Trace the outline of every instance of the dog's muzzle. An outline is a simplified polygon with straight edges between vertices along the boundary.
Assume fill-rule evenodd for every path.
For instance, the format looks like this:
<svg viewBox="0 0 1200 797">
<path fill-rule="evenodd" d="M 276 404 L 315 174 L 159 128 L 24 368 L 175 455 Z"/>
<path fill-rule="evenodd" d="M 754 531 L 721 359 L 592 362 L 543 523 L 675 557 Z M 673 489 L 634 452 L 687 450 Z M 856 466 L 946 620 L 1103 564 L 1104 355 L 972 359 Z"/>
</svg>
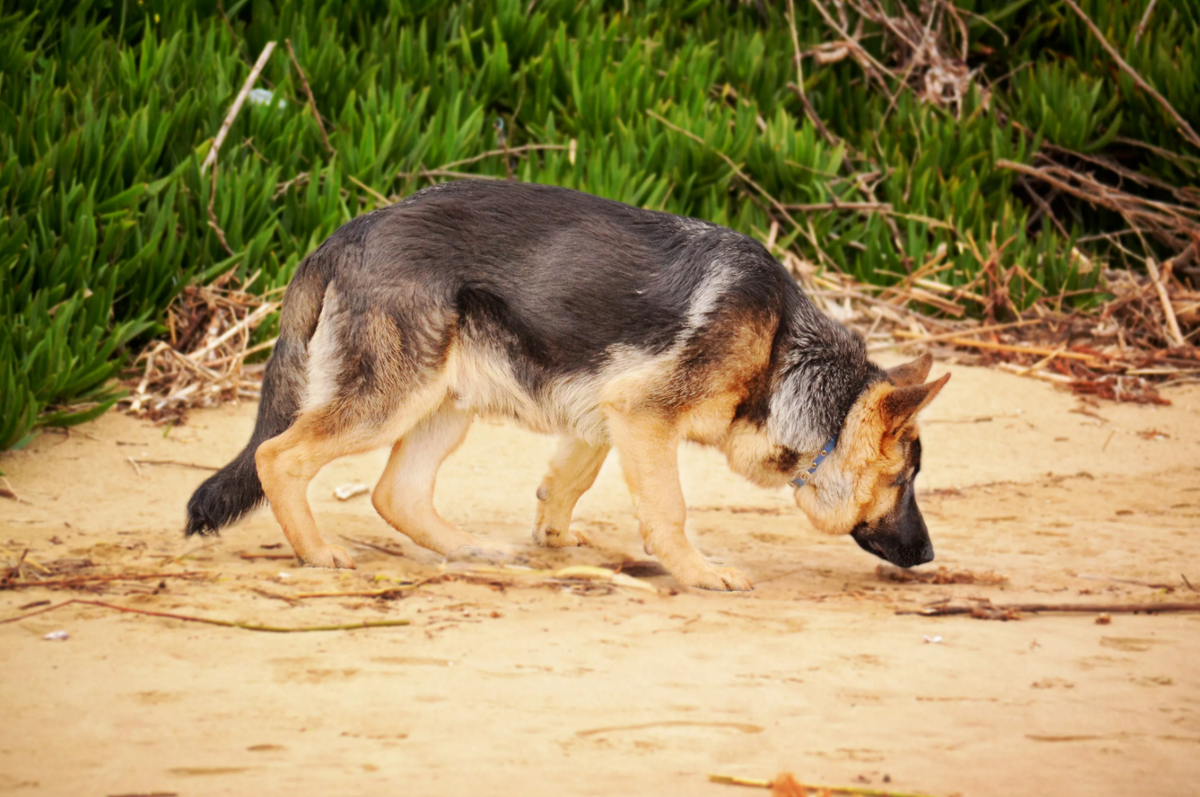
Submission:
<svg viewBox="0 0 1200 797">
<path fill-rule="evenodd" d="M 860 523 L 851 533 L 852 538 L 864 550 L 899 567 L 908 568 L 932 561 L 935 557 L 932 544 L 922 522 L 919 535 L 913 535 L 917 538 L 907 541 L 900 539 L 900 535 L 883 532 L 872 532 L 865 523 Z"/>
</svg>

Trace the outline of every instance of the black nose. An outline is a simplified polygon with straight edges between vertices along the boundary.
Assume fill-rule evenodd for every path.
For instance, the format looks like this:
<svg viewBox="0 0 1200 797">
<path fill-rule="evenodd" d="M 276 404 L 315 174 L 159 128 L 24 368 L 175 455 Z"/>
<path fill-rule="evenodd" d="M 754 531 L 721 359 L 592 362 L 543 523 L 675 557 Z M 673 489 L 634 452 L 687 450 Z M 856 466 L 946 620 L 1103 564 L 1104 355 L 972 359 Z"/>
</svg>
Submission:
<svg viewBox="0 0 1200 797">
<path fill-rule="evenodd" d="M 860 523 L 851 533 L 852 538 L 864 550 L 899 567 L 908 568 L 927 563 L 933 560 L 935 556 L 932 544 L 927 534 L 921 535 L 925 537 L 908 544 L 894 536 L 883 533 L 870 533 L 866 524 Z"/>
</svg>

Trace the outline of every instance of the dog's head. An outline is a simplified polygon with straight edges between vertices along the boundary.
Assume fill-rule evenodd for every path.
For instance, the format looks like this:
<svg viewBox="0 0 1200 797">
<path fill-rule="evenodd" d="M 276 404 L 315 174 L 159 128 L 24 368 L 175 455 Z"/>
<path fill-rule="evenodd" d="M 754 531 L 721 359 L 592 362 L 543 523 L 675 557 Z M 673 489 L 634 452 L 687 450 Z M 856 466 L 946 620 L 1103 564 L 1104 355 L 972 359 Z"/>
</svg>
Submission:
<svg viewBox="0 0 1200 797">
<path fill-rule="evenodd" d="M 927 355 L 887 372 L 887 378 L 871 386 L 856 402 L 846 418 L 835 450 L 809 479 L 809 485 L 796 489 L 795 501 L 819 530 L 833 535 L 850 534 L 863 549 L 903 568 L 929 562 L 935 557 L 927 529 L 915 500 L 914 481 L 921 465 L 921 447 L 915 415 L 935 397 L 951 375 L 925 384 L 933 359 Z"/>
</svg>

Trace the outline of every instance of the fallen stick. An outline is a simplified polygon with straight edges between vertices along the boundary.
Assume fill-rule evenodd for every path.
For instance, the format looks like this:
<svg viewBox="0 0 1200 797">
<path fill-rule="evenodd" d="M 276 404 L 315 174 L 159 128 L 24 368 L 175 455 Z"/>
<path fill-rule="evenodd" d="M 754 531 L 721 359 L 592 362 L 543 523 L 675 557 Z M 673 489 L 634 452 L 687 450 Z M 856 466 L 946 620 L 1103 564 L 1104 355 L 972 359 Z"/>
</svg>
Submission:
<svg viewBox="0 0 1200 797">
<path fill-rule="evenodd" d="M 966 329 L 945 333 L 923 336 L 908 332 L 902 337 L 908 338 L 907 342 L 896 342 L 871 347 L 875 349 L 900 347 L 917 344 L 952 340 L 957 337 L 975 335 L 1017 328 L 1047 323 L 1045 319 L 1026 319 L 1020 321 L 989 325 L 972 329 Z"/>
<path fill-rule="evenodd" d="M 791 788 L 787 791 L 780 790 L 780 794 L 791 794 L 801 790 L 818 794 L 835 793 L 862 795 L 866 797 L 932 797 L 928 795 L 893 791 L 866 787 L 822 785 L 802 785 L 790 775 L 783 775 L 773 780 L 766 780 L 719 774 L 708 774 L 708 780 L 713 783 L 771 789 L 776 786 L 776 781 L 781 781 Z"/>
<path fill-rule="evenodd" d="M 381 552 L 389 555 L 403 558 L 407 558 L 405 553 L 400 550 L 343 535 L 341 535 L 342 539 L 346 540 L 354 544 Z"/>
<path fill-rule="evenodd" d="M 173 557 L 167 557 L 160 561 L 160 566 L 171 564 L 175 564 L 188 557 L 203 550 L 218 546 L 221 542 L 219 539 L 199 546 Z"/>
<path fill-rule="evenodd" d="M 334 597 L 384 597 L 398 593 L 413 590 L 427 583 L 433 579 L 428 578 L 412 584 L 399 585 L 378 590 L 358 591 L 342 591 L 301 593 L 291 596 L 296 599 Z"/>
<path fill-rule="evenodd" d="M 1177 587 L 1173 585 L 1161 583 L 1155 583 L 1133 580 L 1086 574 L 1077 574 L 1076 578 L 1098 581 L 1133 585 L 1156 589 L 1165 589 L 1173 592 Z"/>
<path fill-rule="evenodd" d="M 1187 343 L 1180 330 L 1172 304 L 1153 257 L 1147 257 L 1145 263 L 1149 276 L 1153 283 L 1162 306 L 1169 334 L 1176 346 L 1180 348 L 1186 347 Z"/>
<path fill-rule="evenodd" d="M 265 597 L 284 601 L 290 605 L 288 606 L 298 606 L 300 602 L 291 597 L 275 593 L 252 586 L 251 591 Z"/>
<path fill-rule="evenodd" d="M 896 610 L 897 615 L 942 616 L 970 614 L 978 611 L 995 612 L 1028 612 L 1032 613 L 1047 612 L 1074 613 L 1123 613 L 1130 614 L 1179 613 L 1200 612 L 1200 603 L 1176 603 L 1138 604 L 1041 604 L 1037 603 L 1021 604 L 983 604 L 976 606 L 935 606 L 920 610 Z"/>
<path fill-rule="evenodd" d="M 269 41 L 264 48 L 252 69 L 224 120 L 211 148 L 201 166 L 200 173 L 204 174 L 209 166 L 215 163 L 218 152 L 245 100 L 276 45 L 275 41 Z"/>
<path fill-rule="evenodd" d="M 170 460 L 136 459 L 130 458 L 131 462 L 136 465 L 169 465 L 214 472 L 219 471 L 220 467 L 208 466 L 180 461 Z"/>
<path fill-rule="evenodd" d="M 1103 361 L 1100 356 L 1089 354 L 1085 354 L 1042 347 L 1025 347 L 974 340 L 960 337 L 952 337 L 944 339 L 953 345 L 1013 353 L 1019 353 L 1043 356 L 1054 354 L 1059 358 L 1090 362 Z M 923 342 L 926 336 L 904 330 L 898 330 L 893 333 L 896 337 L 911 339 L 917 342 Z"/>
<path fill-rule="evenodd" d="M 1071 377 L 1040 371 L 1034 371 L 1011 364 L 1002 362 L 997 366 L 1000 370 L 1017 375 L 1061 385 L 1068 385 L 1076 381 Z"/>
<path fill-rule="evenodd" d="M 295 554 L 273 554 L 240 552 L 239 557 L 245 560 L 255 560 L 259 559 L 274 560 L 286 560 L 300 558 Z"/>
<path fill-rule="evenodd" d="M 91 605 L 128 613 L 194 622 L 253 631 L 280 633 L 350 630 L 365 628 L 404 626 L 410 624 L 410 620 L 378 621 L 374 622 L 366 621 L 358 623 L 338 625 L 298 627 L 282 627 L 261 625 L 183 615 L 165 612 L 157 612 L 116 605 L 98 601 L 72 599 L 34 612 L 0 620 L 0 624 L 14 622 L 45 613 L 73 604 Z"/>
<path fill-rule="evenodd" d="M 1 585 L 0 589 L 30 587 L 53 586 L 73 586 L 90 583 L 130 580 L 138 581 L 171 578 L 192 578 L 210 575 L 203 571 L 189 571 L 180 573 L 124 574 L 97 576 L 84 576 L 52 580 L 11 582 Z"/>
</svg>

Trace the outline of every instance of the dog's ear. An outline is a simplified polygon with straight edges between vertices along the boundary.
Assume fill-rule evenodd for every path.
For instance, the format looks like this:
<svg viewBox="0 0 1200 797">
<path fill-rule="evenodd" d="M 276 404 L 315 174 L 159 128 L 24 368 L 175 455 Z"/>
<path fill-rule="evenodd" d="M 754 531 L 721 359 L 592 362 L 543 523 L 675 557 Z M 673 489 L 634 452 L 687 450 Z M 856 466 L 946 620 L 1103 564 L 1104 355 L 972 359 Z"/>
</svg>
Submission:
<svg viewBox="0 0 1200 797">
<path fill-rule="evenodd" d="M 898 387 L 905 387 L 921 385 L 925 380 L 930 372 L 933 361 L 931 354 L 926 353 L 912 361 L 892 368 L 886 371 L 887 378 Z"/>
<path fill-rule="evenodd" d="M 904 425 L 934 398 L 951 377 L 948 372 L 938 380 L 928 383 L 898 387 L 886 394 L 881 401 L 880 408 L 891 429 L 897 429 Z"/>
</svg>

